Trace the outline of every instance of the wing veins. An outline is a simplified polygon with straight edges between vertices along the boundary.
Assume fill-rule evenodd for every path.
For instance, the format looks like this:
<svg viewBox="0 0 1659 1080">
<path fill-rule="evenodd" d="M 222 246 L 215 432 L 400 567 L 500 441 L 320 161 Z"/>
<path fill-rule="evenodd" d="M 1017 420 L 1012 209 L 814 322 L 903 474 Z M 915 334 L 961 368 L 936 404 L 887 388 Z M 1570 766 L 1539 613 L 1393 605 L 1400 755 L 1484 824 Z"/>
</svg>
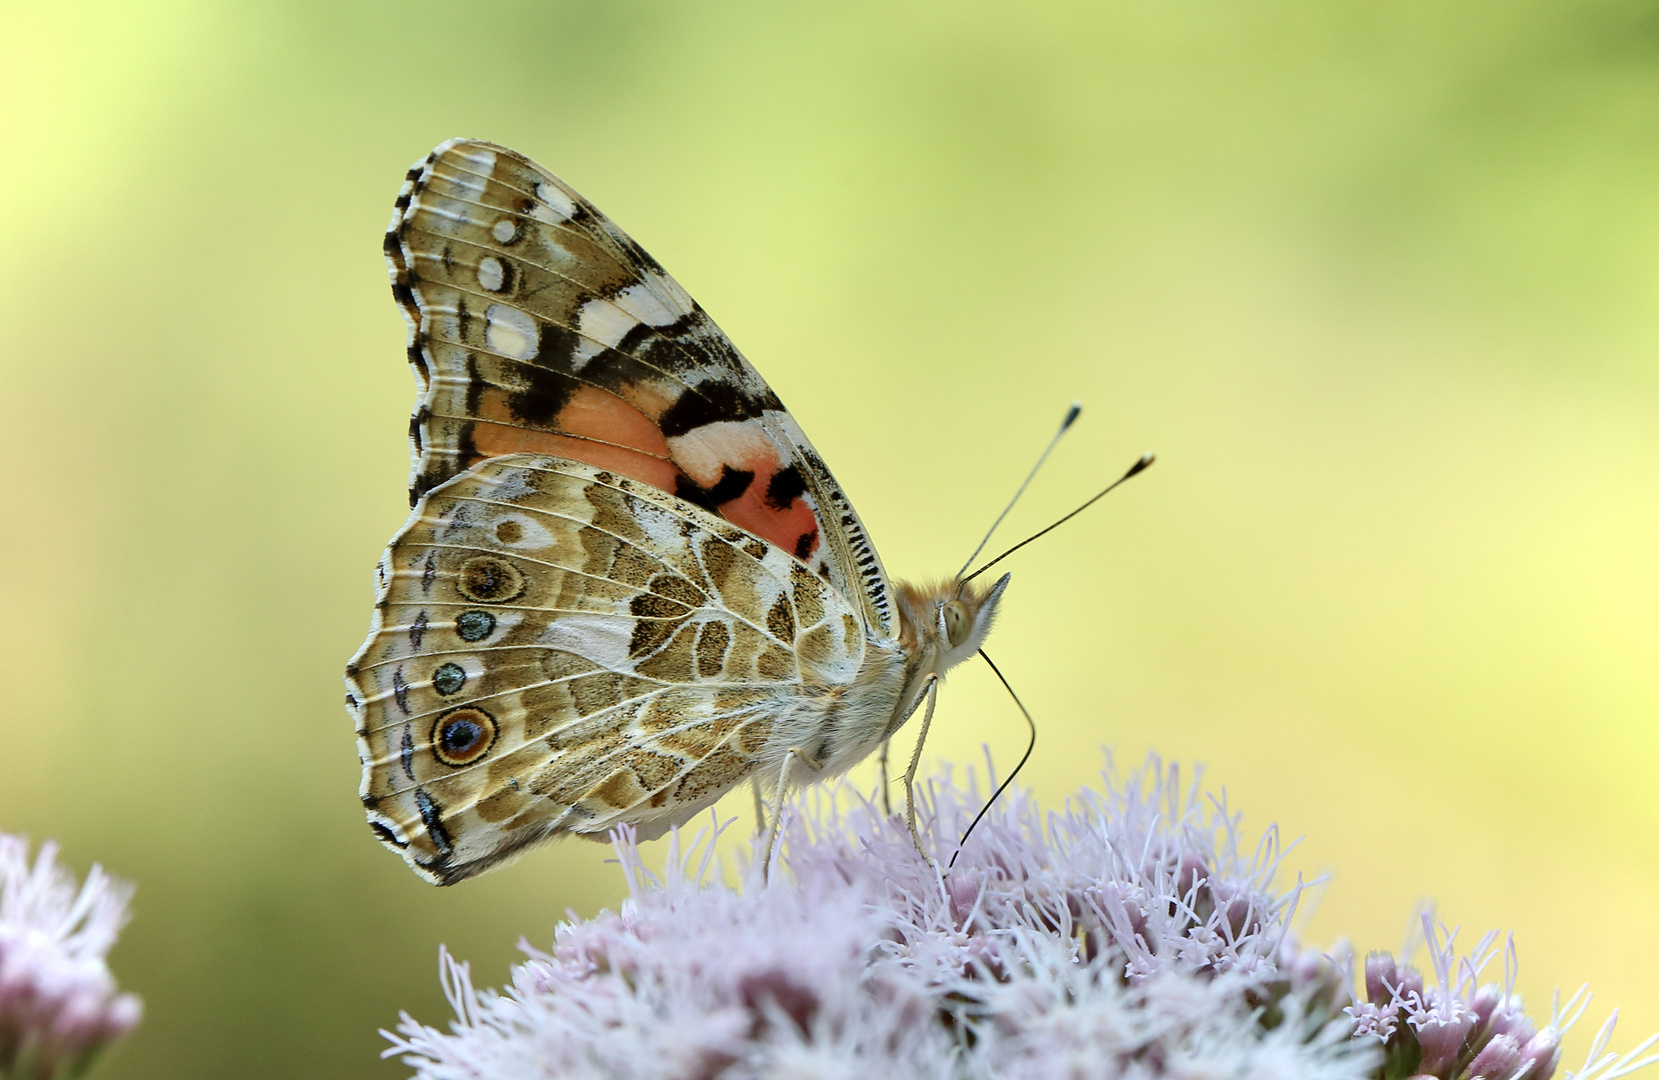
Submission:
<svg viewBox="0 0 1659 1080">
<path fill-rule="evenodd" d="M 458 697 L 444 704 L 442 708 L 414 713 L 365 730 L 371 734 L 387 732 L 406 723 L 413 724 L 421 720 L 434 719 L 453 709 L 475 705 L 482 702 L 495 702 L 511 694 L 554 687 L 562 684 L 569 678 L 580 678 L 595 675 L 613 674 L 656 684 L 656 688 L 620 701 L 591 713 L 580 714 L 568 723 L 588 720 L 635 703 L 644 703 L 665 693 L 676 690 L 720 690 L 781 689 L 805 685 L 803 680 L 750 683 L 711 682 L 673 683 L 638 675 L 602 668 L 575 676 L 541 680 L 488 694 L 462 698 Z M 389 694 L 366 700 L 383 701 Z M 558 728 L 548 730 L 547 735 L 557 734 Z M 410 684 L 411 688 L 428 684 Z"/>
<path fill-rule="evenodd" d="M 728 712 L 722 712 L 703 717 L 693 724 L 688 724 L 674 730 L 683 731 L 700 724 L 733 716 L 741 716 L 747 713 L 764 713 L 764 706 L 755 705 Z M 435 779 L 442 780 L 463 775 L 488 766 L 502 759 L 487 759 L 446 772 Z M 417 788 L 434 782 L 434 780 L 420 781 L 405 781 L 400 786 L 391 788 L 381 798 L 405 794 Z M 621 708 L 620 704 L 579 718 L 571 724 L 592 720 L 597 717 L 602 717 Z M 401 772 L 395 757 L 389 760 L 373 759 L 374 764 L 387 770 Z M 555 760 L 582 744 L 579 743 L 562 751 L 552 751 Z M 446 807 L 446 816 L 453 811 Z M 542 741 L 547 736 L 542 736 L 538 741 Z M 523 745 L 527 746 L 532 744 L 528 741 Z M 549 735 L 557 733 L 550 730 Z"/>
</svg>

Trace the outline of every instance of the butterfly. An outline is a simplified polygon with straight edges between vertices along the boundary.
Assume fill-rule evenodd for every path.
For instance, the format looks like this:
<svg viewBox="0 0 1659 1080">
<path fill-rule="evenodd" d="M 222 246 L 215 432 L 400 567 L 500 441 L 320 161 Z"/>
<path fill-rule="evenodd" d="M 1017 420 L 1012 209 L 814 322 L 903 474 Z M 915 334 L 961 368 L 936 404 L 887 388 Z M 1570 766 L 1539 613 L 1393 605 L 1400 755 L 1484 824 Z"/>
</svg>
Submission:
<svg viewBox="0 0 1659 1080">
<path fill-rule="evenodd" d="M 600 838 L 622 823 L 649 839 L 683 822 L 747 780 L 778 800 L 793 786 L 840 774 L 884 744 L 926 698 L 925 731 L 941 676 L 981 648 L 1009 577 L 984 587 L 953 577 L 928 586 L 891 581 L 849 500 L 784 405 L 720 329 L 651 256 L 572 188 L 525 156 L 485 141 L 450 140 L 408 171 L 384 242 L 395 296 L 409 323 L 408 355 L 419 389 L 410 425 L 412 513 L 379 562 L 370 635 L 347 667 L 346 684 L 363 770 L 360 793 L 372 830 L 425 880 L 447 885 L 483 872 L 537 842 L 564 833 Z"/>
</svg>

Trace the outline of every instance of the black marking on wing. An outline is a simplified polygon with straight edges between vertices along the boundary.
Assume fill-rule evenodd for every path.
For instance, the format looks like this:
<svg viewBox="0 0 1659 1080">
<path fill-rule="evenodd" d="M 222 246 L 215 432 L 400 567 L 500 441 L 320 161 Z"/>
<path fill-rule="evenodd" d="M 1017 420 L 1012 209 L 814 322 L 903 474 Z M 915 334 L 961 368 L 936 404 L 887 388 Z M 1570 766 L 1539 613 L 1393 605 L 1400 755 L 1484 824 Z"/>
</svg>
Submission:
<svg viewBox="0 0 1659 1080">
<path fill-rule="evenodd" d="M 707 489 L 707 495 L 712 502 L 718 505 L 731 501 L 740 497 L 748 490 L 754 479 L 755 473 L 750 470 L 735 469 L 729 465 L 723 465 L 720 478 L 713 486 Z"/>
<path fill-rule="evenodd" d="M 421 385 L 426 385 L 430 378 L 430 370 L 419 342 L 408 345 L 406 353 L 409 362 L 416 369 Z M 423 406 L 418 414 L 423 424 L 430 411 Z"/>
<path fill-rule="evenodd" d="M 401 665 L 393 670 L 392 679 L 392 684 L 395 702 L 406 717 L 411 715 L 408 699 L 408 687 L 404 678 Z"/>
<path fill-rule="evenodd" d="M 733 469 L 730 465 L 723 465 L 721 475 L 714 485 L 705 488 L 681 472 L 676 477 L 674 496 L 716 514 L 724 503 L 740 497 L 747 491 L 754 479 L 753 471 Z"/>
<path fill-rule="evenodd" d="M 401 849 L 408 847 L 408 842 L 399 839 L 389 827 L 378 821 L 371 820 L 369 824 L 371 829 L 382 842 L 394 847 Z"/>
<path fill-rule="evenodd" d="M 423 788 L 416 788 L 414 793 L 417 806 L 430 837 L 446 859 L 452 855 L 454 850 L 453 843 L 442 821 L 440 808 Z"/>
<path fill-rule="evenodd" d="M 759 395 L 733 383 L 708 381 L 699 384 L 680 396 L 659 418 L 659 425 L 666 438 L 673 438 L 708 424 L 725 421 L 739 421 L 760 417 L 767 410 L 783 411 L 781 404 L 769 388 Z"/>
<path fill-rule="evenodd" d="M 458 330 L 458 336 L 463 343 L 469 336 L 469 329 L 475 317 L 468 308 L 464 294 L 457 297 L 456 306 L 456 315 Z"/>
<path fill-rule="evenodd" d="M 616 352 L 625 355 L 642 354 L 647 346 L 653 343 L 659 333 L 659 329 L 645 323 L 636 322 L 611 349 Z"/>
<path fill-rule="evenodd" d="M 772 508 L 779 510 L 787 510 L 795 500 L 806 492 L 806 483 L 799 466 L 794 462 L 774 474 L 767 486 L 766 501 Z"/>
<path fill-rule="evenodd" d="M 545 325 L 541 332 L 541 351 L 533 364 L 524 365 L 521 372 L 523 386 L 508 393 L 507 404 L 514 418 L 528 424 L 546 428 L 565 406 L 580 387 L 580 381 L 567 371 L 548 363 L 546 354 L 566 357 L 573 351 L 577 339 L 575 335 L 557 326 Z"/>
<path fill-rule="evenodd" d="M 468 415 L 476 415 L 481 404 L 482 395 L 487 384 L 483 378 L 479 369 L 479 362 L 476 353 L 469 351 L 466 356 L 466 366 L 467 386 L 465 402 Z"/>
</svg>

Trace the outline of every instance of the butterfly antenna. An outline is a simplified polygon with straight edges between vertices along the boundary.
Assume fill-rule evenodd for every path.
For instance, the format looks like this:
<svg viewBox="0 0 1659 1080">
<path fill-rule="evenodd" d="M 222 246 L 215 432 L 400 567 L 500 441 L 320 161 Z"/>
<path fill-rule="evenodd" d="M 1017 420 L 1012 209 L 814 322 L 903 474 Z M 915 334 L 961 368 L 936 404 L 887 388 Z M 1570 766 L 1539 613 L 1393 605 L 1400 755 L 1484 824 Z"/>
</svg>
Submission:
<svg viewBox="0 0 1659 1080">
<path fill-rule="evenodd" d="M 1033 752 L 1036 738 L 1036 727 L 1033 719 L 1006 679 L 985 651 L 981 649 L 978 654 L 987 663 L 1018 706 L 1030 729 L 1030 737 L 1024 754 L 1013 770 L 998 787 L 970 824 L 960 840 L 956 851 L 947 865 L 947 870 L 953 867 L 956 859 L 972 832 L 997 800 L 1012 783 Z"/>
<path fill-rule="evenodd" d="M 1119 478 L 1100 492 L 1077 508 L 1045 528 L 1010 548 L 964 578 L 959 575 L 960 582 L 964 585 L 1016 551 L 1058 527 L 1084 511 L 1124 482 L 1148 468 L 1155 460 L 1155 454 L 1148 453 L 1143 455 Z"/>
<path fill-rule="evenodd" d="M 960 578 L 984 549 L 994 533 L 1017 502 L 1061 438 L 1079 415 L 1081 410 L 1081 402 L 1074 402 L 1069 408 L 1058 429 L 1008 504 L 997 518 L 956 576 Z"/>
</svg>

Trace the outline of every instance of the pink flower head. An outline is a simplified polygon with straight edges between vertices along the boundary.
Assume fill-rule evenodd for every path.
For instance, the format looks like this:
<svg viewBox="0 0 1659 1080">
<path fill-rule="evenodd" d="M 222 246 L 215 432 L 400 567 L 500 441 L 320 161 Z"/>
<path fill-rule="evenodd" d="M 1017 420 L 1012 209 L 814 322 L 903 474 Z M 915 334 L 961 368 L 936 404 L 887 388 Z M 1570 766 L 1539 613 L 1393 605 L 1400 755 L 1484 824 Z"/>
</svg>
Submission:
<svg viewBox="0 0 1659 1080">
<path fill-rule="evenodd" d="M 457 1019 L 448 1034 L 405 1017 L 388 1040 L 421 1080 L 647 1076 L 655 1080 L 883 1080 L 888 1077 L 1141 1080 L 1284 1076 L 1320 1080 L 1398 1080 L 1414 1073 L 1454 1080 L 1466 1065 L 1553 1068 L 1549 1048 L 1518 1037 L 1508 990 L 1477 999 L 1474 977 L 1494 950 L 1492 934 L 1467 959 L 1454 952 L 1455 935 L 1428 928 L 1436 985 L 1383 954 L 1366 960 L 1367 1002 L 1352 998 L 1352 953 L 1343 947 L 1326 956 L 1297 944 L 1288 929 L 1302 886 L 1274 884 L 1281 853 L 1274 830 L 1246 844 L 1237 813 L 1155 758 L 1125 780 L 1108 768 L 1103 791 L 1083 790 L 1058 811 L 1042 812 L 1027 792 L 1013 791 L 988 813 L 947 870 L 956 841 L 982 804 L 982 790 L 971 774 L 963 786 L 947 771 L 918 792 L 919 821 L 937 859 L 919 856 L 904 825 L 847 785 L 809 790 L 787 814 L 779 870 L 764 884 L 752 853 L 739 890 L 709 874 L 711 842 L 669 840 L 668 868 L 660 879 L 645 872 L 631 833 L 615 838 L 631 895 L 618 912 L 560 926 L 550 953 L 533 952 L 502 992 L 474 989 L 467 967 L 443 955 L 444 980 Z"/>
<path fill-rule="evenodd" d="M 79 889 L 70 875 L 55 863 L 57 845 L 46 841 L 30 867 L 27 841 L 0 833 L 0 1076 L 45 1079 L 79 1075 L 102 1048 L 127 1034 L 141 1019 L 139 999 L 119 992 L 104 959 L 125 922 L 129 888 L 108 878 L 95 864 Z"/>
</svg>

